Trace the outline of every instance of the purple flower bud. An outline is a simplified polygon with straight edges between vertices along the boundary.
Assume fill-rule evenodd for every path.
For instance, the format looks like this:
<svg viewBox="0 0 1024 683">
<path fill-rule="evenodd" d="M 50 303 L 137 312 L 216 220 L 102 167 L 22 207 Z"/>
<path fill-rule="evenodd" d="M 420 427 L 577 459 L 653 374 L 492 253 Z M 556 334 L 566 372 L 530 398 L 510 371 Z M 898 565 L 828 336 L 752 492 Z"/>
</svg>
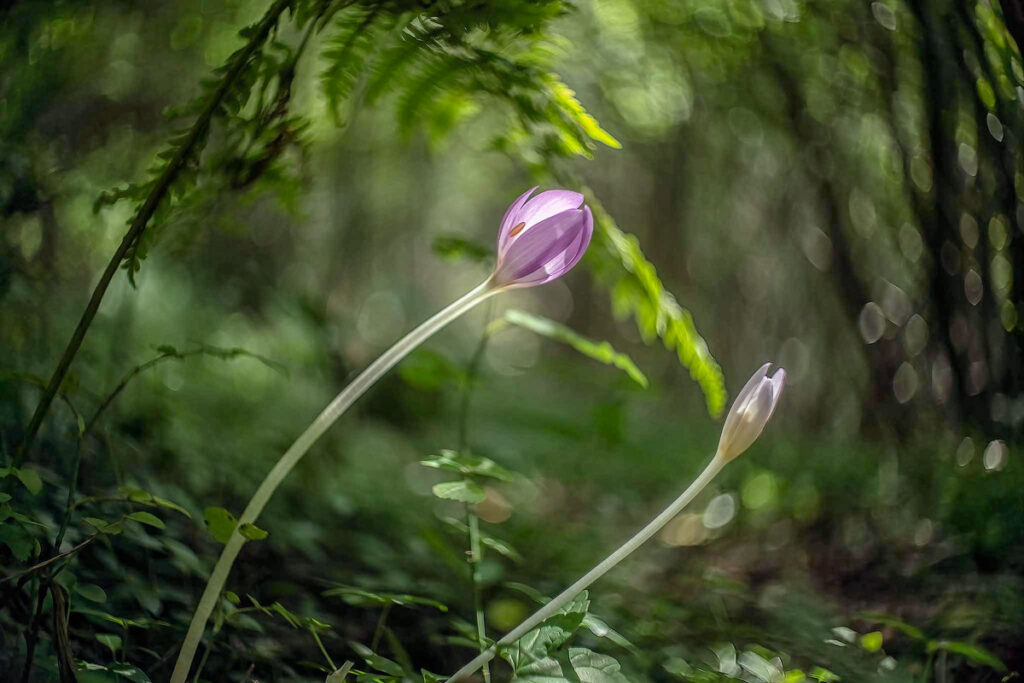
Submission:
<svg viewBox="0 0 1024 683">
<path fill-rule="evenodd" d="M 534 187 L 522 195 L 509 207 L 502 221 L 498 237 L 498 255 L 496 267 L 491 279 L 495 287 L 504 289 L 534 286 L 548 282 L 565 274 L 577 264 L 588 247 L 593 231 L 593 218 L 589 207 L 583 205 L 584 197 L 580 193 L 564 190 L 554 190 L 542 192 L 531 199 L 530 195 L 538 188 Z"/>
</svg>

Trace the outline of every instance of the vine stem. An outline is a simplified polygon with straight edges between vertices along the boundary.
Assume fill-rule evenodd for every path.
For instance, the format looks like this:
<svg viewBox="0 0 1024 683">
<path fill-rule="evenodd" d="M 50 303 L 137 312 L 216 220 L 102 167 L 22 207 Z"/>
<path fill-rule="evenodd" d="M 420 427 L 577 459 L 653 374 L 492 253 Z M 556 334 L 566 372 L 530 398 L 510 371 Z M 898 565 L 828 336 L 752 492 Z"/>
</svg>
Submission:
<svg viewBox="0 0 1024 683">
<path fill-rule="evenodd" d="M 648 540 L 677 515 L 698 495 L 726 464 L 727 460 L 717 452 L 714 458 L 683 493 L 640 531 L 574 583 L 494 644 L 447 679 L 446 683 L 454 683 L 467 680 L 469 676 L 493 659 L 500 647 L 511 644 L 555 614 L 566 604 L 619 563 Z"/>
<path fill-rule="evenodd" d="M 26 432 L 15 457 L 15 464 L 20 464 L 29 451 L 45 416 L 65 377 L 93 321 L 108 288 L 121 263 L 133 245 L 137 244 L 151 219 L 180 173 L 186 166 L 197 146 L 205 138 L 213 117 L 225 97 L 257 51 L 261 48 L 283 12 L 292 4 L 291 0 L 276 0 L 257 24 L 250 40 L 238 55 L 216 91 L 189 131 L 188 137 L 168 164 L 132 221 L 120 244 L 111 257 L 92 293 L 90 299 L 26 428 Z"/>
<path fill-rule="evenodd" d="M 338 394 L 281 457 L 257 489 L 239 519 L 235 529 L 223 550 L 208 581 L 192 619 L 172 674 L 171 683 L 185 683 L 208 620 L 223 589 L 233 564 L 245 541 L 239 530 L 245 524 L 254 523 L 282 481 L 324 432 L 361 396 L 384 374 L 415 348 L 435 333 L 485 299 L 501 290 L 489 279 L 427 320 L 393 345 L 361 373 L 344 389 Z"/>
</svg>

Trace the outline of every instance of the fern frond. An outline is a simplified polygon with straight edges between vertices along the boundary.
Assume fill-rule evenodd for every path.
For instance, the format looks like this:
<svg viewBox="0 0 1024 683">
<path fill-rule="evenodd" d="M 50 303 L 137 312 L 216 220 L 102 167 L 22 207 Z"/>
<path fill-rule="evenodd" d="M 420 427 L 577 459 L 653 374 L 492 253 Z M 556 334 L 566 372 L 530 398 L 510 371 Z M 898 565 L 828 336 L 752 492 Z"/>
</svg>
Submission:
<svg viewBox="0 0 1024 683">
<path fill-rule="evenodd" d="M 365 96 L 368 103 L 375 103 L 382 97 L 400 87 L 408 73 L 432 57 L 441 49 L 437 39 L 443 34 L 443 29 L 434 22 L 418 17 L 400 27 L 397 44 L 383 51 L 379 58 L 371 67 L 373 74 L 366 87 Z"/>
<path fill-rule="evenodd" d="M 349 97 L 373 50 L 376 35 L 375 24 L 380 16 L 379 7 L 368 8 L 358 7 L 339 13 L 335 21 L 336 31 L 328 41 L 328 46 L 322 55 L 327 64 L 320 76 L 321 85 L 336 124 L 340 125 L 340 108 Z"/>
<path fill-rule="evenodd" d="M 696 328 L 691 314 L 680 306 L 672 294 L 664 287 L 653 264 L 646 259 L 635 236 L 623 232 L 588 190 L 587 202 L 594 214 L 596 227 L 594 238 L 595 244 L 588 252 L 587 258 L 597 278 L 610 290 L 614 312 L 620 317 L 632 316 L 645 341 L 649 343 L 659 337 L 664 346 L 676 354 L 681 364 L 688 369 L 691 377 L 701 387 L 709 413 L 714 416 L 720 415 L 724 409 L 727 395 L 721 368 L 712 356 L 705 341 Z"/>
</svg>

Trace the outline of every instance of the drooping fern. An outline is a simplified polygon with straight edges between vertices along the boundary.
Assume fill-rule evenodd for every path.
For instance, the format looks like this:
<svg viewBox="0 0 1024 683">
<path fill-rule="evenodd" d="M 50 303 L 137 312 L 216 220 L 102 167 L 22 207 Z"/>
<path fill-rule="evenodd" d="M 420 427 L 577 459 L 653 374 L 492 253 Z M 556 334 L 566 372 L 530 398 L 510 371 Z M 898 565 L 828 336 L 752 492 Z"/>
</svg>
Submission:
<svg viewBox="0 0 1024 683">
<path fill-rule="evenodd" d="M 398 128 L 407 134 L 423 126 L 433 138 L 443 136 L 461 119 L 495 103 L 509 113 L 508 128 L 497 136 L 496 147 L 521 161 L 537 175 L 562 179 L 562 184 L 577 185 L 563 169 L 563 162 L 579 156 L 590 158 L 597 142 L 613 148 L 621 146 L 584 108 L 573 92 L 551 68 L 559 49 L 541 30 L 544 20 L 564 10 L 562 3 L 540 3 L 548 7 L 525 19 L 519 15 L 514 31 L 494 17 L 463 6 L 439 13 L 423 12 L 403 20 L 402 28 L 382 43 L 380 35 L 357 42 L 351 23 L 337 32 L 330 53 L 335 65 L 324 76 L 325 93 L 333 106 L 353 91 L 357 77 L 343 66 L 346 58 L 372 73 L 365 81 L 365 99 L 373 104 L 392 94 Z M 600 283 L 609 290 L 616 315 L 633 318 L 645 341 L 660 338 L 667 349 L 672 350 L 704 392 L 709 413 L 720 415 L 726 398 L 722 373 L 690 316 L 661 282 L 653 265 L 645 257 L 636 238 L 621 231 L 593 197 L 589 198 L 597 219 L 597 237 L 588 260 Z M 375 16 L 365 9 L 344 18 L 350 22 Z M 340 82 L 330 80 L 334 73 Z"/>
</svg>

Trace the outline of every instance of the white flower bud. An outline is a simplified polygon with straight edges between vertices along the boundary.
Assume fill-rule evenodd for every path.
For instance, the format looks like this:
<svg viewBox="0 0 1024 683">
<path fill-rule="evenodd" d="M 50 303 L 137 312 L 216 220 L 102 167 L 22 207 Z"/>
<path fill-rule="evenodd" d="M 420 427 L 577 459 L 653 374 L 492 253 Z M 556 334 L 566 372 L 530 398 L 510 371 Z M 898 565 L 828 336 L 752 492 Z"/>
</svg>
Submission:
<svg viewBox="0 0 1024 683">
<path fill-rule="evenodd" d="M 738 394 L 726 418 L 718 448 L 718 457 L 724 458 L 727 463 L 748 449 L 761 433 L 775 409 L 782 391 L 786 375 L 785 371 L 780 367 L 772 377 L 767 377 L 767 371 L 771 364 L 767 362 L 755 373 Z"/>
</svg>

